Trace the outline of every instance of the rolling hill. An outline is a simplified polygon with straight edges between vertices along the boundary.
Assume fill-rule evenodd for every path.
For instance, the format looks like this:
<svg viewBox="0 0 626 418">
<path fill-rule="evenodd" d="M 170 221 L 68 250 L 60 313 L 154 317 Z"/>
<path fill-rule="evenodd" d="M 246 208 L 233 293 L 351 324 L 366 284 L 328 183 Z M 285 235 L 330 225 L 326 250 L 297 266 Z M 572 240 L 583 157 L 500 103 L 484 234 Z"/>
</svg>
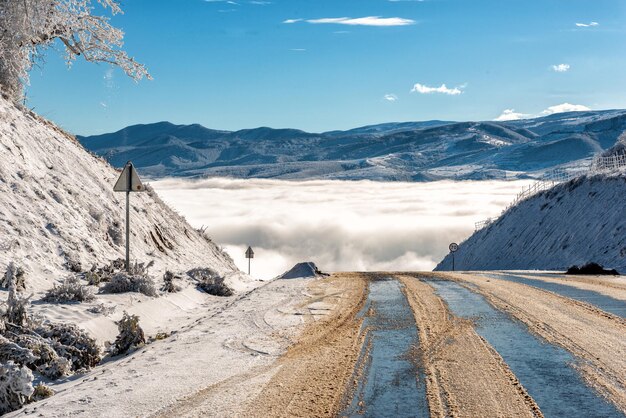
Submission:
<svg viewBox="0 0 626 418">
<path fill-rule="evenodd" d="M 108 160 L 113 165 L 121 168 L 129 159 L 146 174 L 153 177 L 174 176 L 190 177 L 223 176 L 242 178 L 317 179 L 365 179 L 387 181 L 426 181 L 442 179 L 481 179 L 537 177 L 547 170 L 589 158 L 595 154 L 614 145 L 626 128 L 626 110 L 611 110 L 561 113 L 534 119 L 504 122 L 451 122 L 441 121 L 390 123 L 363 127 L 345 131 L 310 133 L 294 129 L 274 129 L 265 127 L 232 132 L 208 129 L 200 125 L 177 125 L 167 122 L 131 126 L 114 133 L 78 138 L 85 147 Z"/>
</svg>

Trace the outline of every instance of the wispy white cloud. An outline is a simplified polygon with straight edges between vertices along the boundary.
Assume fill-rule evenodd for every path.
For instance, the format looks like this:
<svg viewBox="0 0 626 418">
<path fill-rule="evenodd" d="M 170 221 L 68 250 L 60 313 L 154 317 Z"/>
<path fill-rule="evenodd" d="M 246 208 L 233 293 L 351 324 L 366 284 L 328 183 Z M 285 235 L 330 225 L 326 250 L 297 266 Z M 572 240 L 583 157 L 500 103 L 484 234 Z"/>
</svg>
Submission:
<svg viewBox="0 0 626 418">
<path fill-rule="evenodd" d="M 594 21 L 593 21 L 589 23 L 576 23 L 574 24 L 578 27 L 586 27 L 584 28 L 590 27 L 594 27 L 599 26 L 599 23 Z"/>
<path fill-rule="evenodd" d="M 411 92 L 416 92 L 422 94 L 431 94 L 436 93 L 448 95 L 459 95 L 463 93 L 463 86 L 456 87 L 452 88 L 448 88 L 445 83 L 438 87 L 431 87 L 418 83 L 416 83 L 411 90 Z"/>
<path fill-rule="evenodd" d="M 495 119 L 493 120 L 498 121 L 510 121 L 524 119 L 530 117 L 531 115 L 518 112 L 517 112 L 513 109 L 505 109 L 501 115 Z"/>
<path fill-rule="evenodd" d="M 553 71 L 558 72 L 560 73 L 569 71 L 571 67 L 570 66 L 569 64 L 559 64 L 555 65 L 552 65 L 551 67 Z"/>
<path fill-rule="evenodd" d="M 291 48 L 290 51 L 299 52 L 303 52 L 308 51 L 304 48 Z"/>
<path fill-rule="evenodd" d="M 383 98 L 387 101 L 390 102 L 395 102 L 399 99 L 398 98 L 395 94 L 385 94 Z"/>
<path fill-rule="evenodd" d="M 282 23 L 291 24 L 304 21 L 311 24 L 334 24 L 354 26 L 373 26 L 380 27 L 405 26 L 415 24 L 414 20 L 397 17 L 392 17 L 386 18 L 378 16 L 367 16 L 369 17 L 354 18 L 346 17 L 332 18 L 306 19 L 287 19 Z"/>
<path fill-rule="evenodd" d="M 578 105 L 566 103 L 561 104 L 549 107 L 540 114 L 543 115 L 550 115 L 560 113 L 578 111 L 587 111 L 592 110 L 588 107 L 583 105 Z"/>
</svg>

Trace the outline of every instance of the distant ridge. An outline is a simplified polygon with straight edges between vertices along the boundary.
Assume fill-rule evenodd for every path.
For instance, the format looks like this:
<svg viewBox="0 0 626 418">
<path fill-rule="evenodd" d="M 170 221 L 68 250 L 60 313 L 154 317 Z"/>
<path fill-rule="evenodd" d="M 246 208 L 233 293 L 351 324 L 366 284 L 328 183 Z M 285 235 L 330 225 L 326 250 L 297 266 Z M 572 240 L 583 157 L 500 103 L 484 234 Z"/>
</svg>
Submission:
<svg viewBox="0 0 626 418">
<path fill-rule="evenodd" d="M 131 159 L 144 174 L 154 177 L 176 176 L 185 177 L 225 176 L 239 178 L 324 179 L 398 181 L 428 181 L 444 179 L 485 179 L 537 177 L 547 170 L 568 165 L 586 159 L 613 146 L 626 129 L 626 109 L 561 113 L 534 119 L 502 122 L 458 122 L 438 121 L 387 123 L 339 131 L 311 133 L 295 129 L 276 129 L 265 127 L 235 131 L 212 130 L 199 125 L 177 125 L 167 122 L 130 126 L 114 133 L 78 138 L 84 146 L 119 167 Z"/>
</svg>

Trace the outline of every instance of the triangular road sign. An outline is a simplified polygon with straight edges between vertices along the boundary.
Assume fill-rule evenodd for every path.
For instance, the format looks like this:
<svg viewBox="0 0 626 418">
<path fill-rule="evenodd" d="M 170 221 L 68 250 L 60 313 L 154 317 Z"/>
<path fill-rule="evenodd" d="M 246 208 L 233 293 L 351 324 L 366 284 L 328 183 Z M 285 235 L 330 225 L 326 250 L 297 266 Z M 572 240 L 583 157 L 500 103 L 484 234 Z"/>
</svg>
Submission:
<svg viewBox="0 0 626 418">
<path fill-rule="evenodd" d="M 250 246 L 249 246 L 245 254 L 246 258 L 254 258 L 254 252 Z"/>
<path fill-rule="evenodd" d="M 142 183 L 131 161 L 129 161 L 125 166 L 113 189 L 116 192 L 139 192 L 147 190 Z"/>
</svg>

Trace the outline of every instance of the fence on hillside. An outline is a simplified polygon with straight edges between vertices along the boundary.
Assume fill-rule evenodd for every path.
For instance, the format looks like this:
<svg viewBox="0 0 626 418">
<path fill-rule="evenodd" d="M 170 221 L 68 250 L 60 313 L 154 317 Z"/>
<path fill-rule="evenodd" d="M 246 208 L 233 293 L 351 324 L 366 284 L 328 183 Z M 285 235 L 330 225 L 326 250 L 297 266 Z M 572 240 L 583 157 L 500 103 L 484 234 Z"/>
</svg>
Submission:
<svg viewBox="0 0 626 418">
<path fill-rule="evenodd" d="M 565 169 L 556 169 L 549 172 L 545 173 L 543 177 L 527 187 L 524 187 L 521 192 L 517 194 L 513 201 L 500 214 L 504 214 L 507 210 L 516 205 L 521 201 L 526 199 L 542 191 L 547 190 L 560 183 L 566 182 L 586 174 L 597 174 L 606 172 L 619 171 L 626 168 L 626 154 L 618 154 L 605 157 L 601 156 L 597 156 L 588 164 L 583 164 Z M 475 232 L 491 224 L 495 219 L 490 218 L 475 223 Z"/>
</svg>

